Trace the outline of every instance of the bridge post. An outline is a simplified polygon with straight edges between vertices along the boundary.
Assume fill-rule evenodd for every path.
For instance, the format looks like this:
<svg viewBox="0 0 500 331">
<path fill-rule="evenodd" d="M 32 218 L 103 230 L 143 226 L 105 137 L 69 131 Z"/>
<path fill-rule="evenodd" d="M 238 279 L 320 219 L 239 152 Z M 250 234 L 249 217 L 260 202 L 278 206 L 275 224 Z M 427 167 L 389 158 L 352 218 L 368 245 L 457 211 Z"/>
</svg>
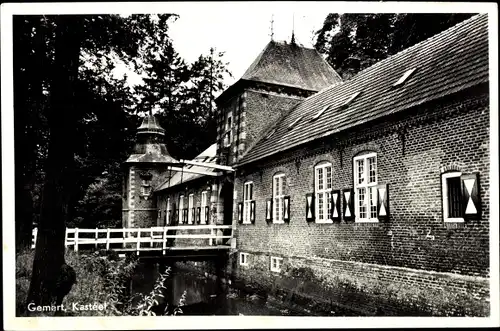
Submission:
<svg viewBox="0 0 500 331">
<path fill-rule="evenodd" d="M 151 227 L 150 232 L 150 248 L 154 247 L 153 246 L 153 231 Z"/>
<path fill-rule="evenodd" d="M 110 246 L 110 241 L 109 243 L 110 235 L 110 230 L 111 229 L 107 228 L 106 244 L 106 250 L 109 250 Z"/>
<path fill-rule="evenodd" d="M 68 233 L 69 235 L 68 231 L 68 227 L 66 227 L 65 232 L 65 250 L 67 249 L 68 245 Z"/>
<path fill-rule="evenodd" d="M 74 251 L 77 252 L 78 250 L 78 228 L 75 228 L 74 237 L 75 238 Z"/>
<path fill-rule="evenodd" d="M 122 248 L 125 248 L 126 246 L 125 239 L 126 237 L 125 233 L 126 233 L 125 229 L 127 228 L 123 227 L 123 231 L 122 233 L 123 239 Z"/>
<path fill-rule="evenodd" d="M 162 242 L 162 254 L 165 255 L 166 253 L 166 234 L 167 230 L 166 226 L 163 227 Z"/>
<path fill-rule="evenodd" d="M 141 230 L 139 227 L 137 230 L 137 235 L 136 250 L 136 254 L 139 255 L 140 246 Z"/>
<path fill-rule="evenodd" d="M 97 250 L 98 244 L 98 229 L 96 226 L 95 237 L 95 247 Z"/>
</svg>

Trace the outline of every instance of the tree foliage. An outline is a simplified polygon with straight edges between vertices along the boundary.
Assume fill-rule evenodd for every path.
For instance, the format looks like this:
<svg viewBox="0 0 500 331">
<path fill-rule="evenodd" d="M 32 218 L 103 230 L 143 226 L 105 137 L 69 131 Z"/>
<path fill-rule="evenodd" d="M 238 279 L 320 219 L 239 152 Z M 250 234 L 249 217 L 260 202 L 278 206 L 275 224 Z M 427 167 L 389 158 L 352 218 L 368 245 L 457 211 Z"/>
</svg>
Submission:
<svg viewBox="0 0 500 331">
<path fill-rule="evenodd" d="M 177 152 L 184 157 L 190 152 L 196 154 L 210 142 L 207 125 L 213 115 L 213 94 L 221 89 L 221 76 L 207 76 L 207 61 L 198 61 L 191 65 L 184 62 L 176 52 L 168 36 L 168 27 L 175 15 L 133 15 L 126 17 L 115 15 L 70 16 L 14 16 L 14 107 L 16 187 L 16 247 L 21 248 L 31 243 L 31 228 L 35 220 L 38 227 L 37 245 L 28 300 L 41 304 L 52 304 L 61 298 L 70 287 L 62 284 L 61 270 L 66 270 L 64 258 L 64 231 L 66 225 L 83 227 L 112 226 L 121 220 L 121 191 L 122 171 L 120 166 L 130 152 L 135 139 L 135 131 L 141 120 L 138 114 L 156 109 L 172 129 L 178 124 L 187 131 L 172 130 L 174 142 L 184 142 Z M 145 82 L 139 87 L 130 86 L 126 77 L 115 76 L 115 67 L 120 63 L 141 74 Z M 226 70 L 210 62 L 210 71 L 217 72 Z M 196 91 L 201 94 L 195 103 L 189 103 Z"/>
<path fill-rule="evenodd" d="M 385 58 L 428 38 L 472 16 L 472 14 L 418 14 L 414 13 L 402 14 L 328 14 L 321 29 L 316 32 L 315 48 L 321 53 L 325 55 L 326 59 L 343 78 L 347 78 Z"/>
</svg>

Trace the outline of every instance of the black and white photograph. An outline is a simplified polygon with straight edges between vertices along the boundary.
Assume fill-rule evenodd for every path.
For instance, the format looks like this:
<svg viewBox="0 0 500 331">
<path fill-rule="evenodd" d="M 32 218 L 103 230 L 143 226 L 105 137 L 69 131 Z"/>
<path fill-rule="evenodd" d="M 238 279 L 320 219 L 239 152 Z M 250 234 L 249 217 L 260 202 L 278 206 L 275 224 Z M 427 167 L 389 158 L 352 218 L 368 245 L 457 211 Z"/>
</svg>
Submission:
<svg viewBox="0 0 500 331">
<path fill-rule="evenodd" d="M 498 16 L 496 3 L 368 2 L 297 2 L 203 2 L 3 3 L 1 9 L 3 308 L 5 330 L 120 329 L 320 328 L 385 327 L 499 327 L 498 98 Z"/>
</svg>

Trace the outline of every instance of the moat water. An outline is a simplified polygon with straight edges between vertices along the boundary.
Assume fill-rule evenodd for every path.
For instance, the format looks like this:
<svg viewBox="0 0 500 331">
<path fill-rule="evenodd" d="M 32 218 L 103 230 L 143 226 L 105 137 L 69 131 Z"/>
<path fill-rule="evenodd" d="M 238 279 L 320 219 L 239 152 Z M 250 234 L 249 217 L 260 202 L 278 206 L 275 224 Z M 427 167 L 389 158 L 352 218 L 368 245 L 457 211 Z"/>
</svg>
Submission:
<svg viewBox="0 0 500 331">
<path fill-rule="evenodd" d="M 179 304 L 184 295 L 184 305 L 180 307 L 183 315 L 246 315 L 299 316 L 312 315 L 302 311 L 298 311 L 285 303 L 278 302 L 252 294 L 242 292 L 208 277 L 183 269 L 172 267 L 170 271 L 170 275 L 165 282 L 165 288 L 163 292 L 164 298 L 158 298 L 159 304 L 152 310 L 158 315 L 166 314 L 164 308 L 168 305 L 171 309 Z M 138 267 L 131 284 L 132 294 L 137 293 L 149 294 L 155 283 L 159 276 L 159 265 L 152 263 L 142 263 Z"/>
</svg>

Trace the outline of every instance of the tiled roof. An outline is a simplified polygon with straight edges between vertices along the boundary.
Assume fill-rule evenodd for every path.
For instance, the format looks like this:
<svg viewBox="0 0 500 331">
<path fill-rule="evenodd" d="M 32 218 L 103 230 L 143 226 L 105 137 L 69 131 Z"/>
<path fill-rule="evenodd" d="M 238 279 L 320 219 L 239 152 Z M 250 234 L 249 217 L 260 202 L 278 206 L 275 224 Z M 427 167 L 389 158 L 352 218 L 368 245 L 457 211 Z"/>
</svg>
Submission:
<svg viewBox="0 0 500 331">
<path fill-rule="evenodd" d="M 241 79 L 284 85 L 313 91 L 317 91 L 342 81 L 341 77 L 334 70 L 315 49 L 306 48 L 295 44 L 274 41 L 270 41 L 267 45 L 243 75 Z"/>
<path fill-rule="evenodd" d="M 155 191 L 166 189 L 183 183 L 197 179 L 206 176 L 204 175 L 185 172 L 176 172 L 168 182 L 168 180 L 158 186 Z M 213 144 L 200 154 L 193 159 L 192 161 L 207 163 L 215 163 L 216 159 L 216 144 Z M 191 165 L 186 165 L 184 169 L 190 169 L 198 171 L 211 172 L 217 171 L 214 169 Z"/>
<path fill-rule="evenodd" d="M 269 139 L 262 139 L 241 159 L 239 165 L 251 162 L 273 154 L 363 123 L 393 113 L 433 100 L 488 81 L 488 19 L 486 14 L 481 14 L 464 21 L 449 29 L 388 58 L 364 70 L 349 80 L 326 89 L 306 99 L 291 111 L 269 131 L 277 130 Z M 417 68 L 403 84 L 396 87 L 392 86 L 411 68 Z M 351 103 L 343 107 L 347 100 L 358 92 L 362 92 Z M 328 105 L 329 107 L 315 120 L 310 120 Z M 287 128 L 299 118 L 303 118 L 291 129 Z"/>
</svg>

